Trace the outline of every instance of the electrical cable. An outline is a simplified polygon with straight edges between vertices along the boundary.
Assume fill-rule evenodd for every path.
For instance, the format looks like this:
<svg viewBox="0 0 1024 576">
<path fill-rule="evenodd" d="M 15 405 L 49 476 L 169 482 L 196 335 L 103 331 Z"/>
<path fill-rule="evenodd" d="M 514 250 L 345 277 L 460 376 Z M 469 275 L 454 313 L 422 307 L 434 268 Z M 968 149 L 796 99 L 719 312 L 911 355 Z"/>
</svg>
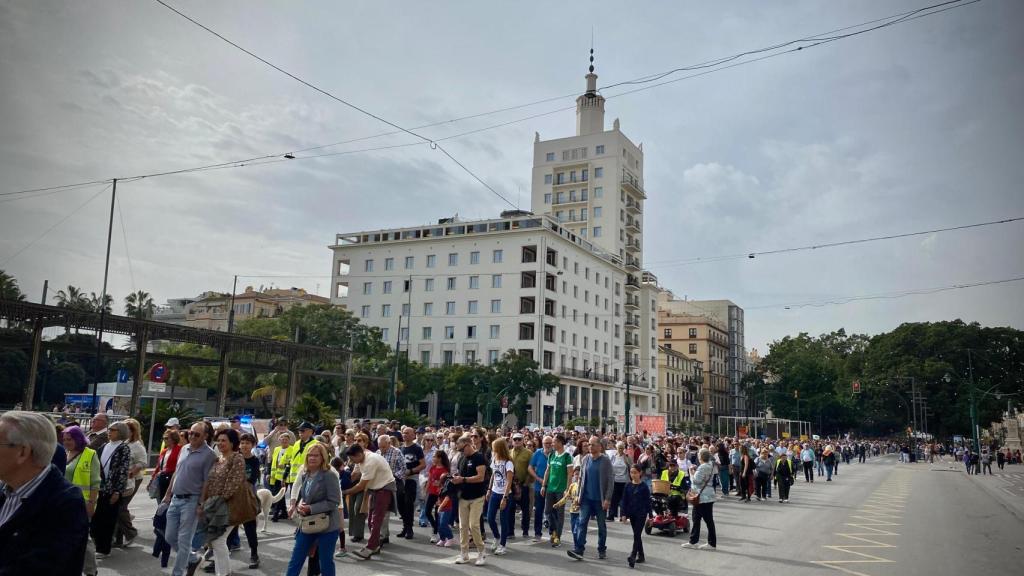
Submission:
<svg viewBox="0 0 1024 576">
<path fill-rule="evenodd" d="M 438 126 L 524 108 L 544 103 L 575 97 L 575 93 L 540 100 L 421 125 L 408 130 L 402 129 L 320 145 L 250 158 L 195 167 L 120 178 L 124 182 L 145 178 L 204 171 L 223 168 L 232 168 L 263 164 L 256 162 L 275 158 L 270 164 L 288 154 L 294 154 L 408 132 L 422 138 L 411 131 Z M 703 71 L 699 73 L 611 95 L 605 99 L 611 99 L 659 87 L 672 83 L 798 51 L 819 45 L 823 42 Z M 574 105 L 531 115 L 433 140 L 437 142 L 495 129 L 573 109 Z M 728 56 L 632 80 L 600 87 L 599 91 L 618 86 L 638 83 L 648 77 L 647 83 L 677 71 L 705 68 L 704 64 L 715 62 L 725 63 L 735 60 L 736 56 Z M 56 186 L 4 192 L 0 196 L 16 195 L 110 182 L 110 179 Z M 808 38 L 819 37 L 836 32 L 855 28 L 907 15 L 903 13 L 821 33 Z M 964 4 L 960 3 L 904 19 L 900 23 L 975 3 L 982 0 L 972 0 Z M 391 148 L 382 147 L 309 156 L 297 156 L 292 159 L 302 159 L 332 156 Z M 790 41 L 759 49 L 746 51 L 742 54 L 752 55 L 797 42 Z M 910 12 L 918 12 L 945 5 L 939 4 Z M 407 147 L 420 143 L 398 145 L 393 147 Z M 833 41 L 841 38 L 826 40 Z"/>
<path fill-rule="evenodd" d="M 120 223 L 126 256 L 132 288 L 132 293 L 136 292 L 136 286 L 129 246 L 125 224 L 121 206 L 122 201 L 119 198 L 116 202 Z"/>
<path fill-rule="evenodd" d="M 109 185 L 99 191 L 47 229 L 41 234 L 32 240 L 27 244 L 5 259 L 0 263 L 0 267 L 6 266 L 9 262 L 44 238 L 48 234 L 56 228 L 65 222 L 106 191 L 112 187 Z"/>
</svg>

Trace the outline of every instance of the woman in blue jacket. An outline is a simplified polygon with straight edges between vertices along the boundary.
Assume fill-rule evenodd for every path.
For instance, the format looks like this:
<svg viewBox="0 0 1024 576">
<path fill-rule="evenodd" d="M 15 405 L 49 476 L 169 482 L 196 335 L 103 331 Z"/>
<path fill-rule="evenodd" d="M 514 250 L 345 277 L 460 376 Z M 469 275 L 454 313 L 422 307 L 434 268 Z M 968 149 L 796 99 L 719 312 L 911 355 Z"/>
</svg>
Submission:
<svg viewBox="0 0 1024 576">
<path fill-rule="evenodd" d="M 630 482 L 624 487 L 620 506 L 622 521 L 630 523 L 633 533 L 633 544 L 632 551 L 628 559 L 629 566 L 633 568 L 637 562 L 644 563 L 645 557 L 642 542 L 642 536 L 647 519 L 651 512 L 651 490 L 643 480 L 643 471 L 639 465 L 633 465 L 629 471 Z"/>
</svg>

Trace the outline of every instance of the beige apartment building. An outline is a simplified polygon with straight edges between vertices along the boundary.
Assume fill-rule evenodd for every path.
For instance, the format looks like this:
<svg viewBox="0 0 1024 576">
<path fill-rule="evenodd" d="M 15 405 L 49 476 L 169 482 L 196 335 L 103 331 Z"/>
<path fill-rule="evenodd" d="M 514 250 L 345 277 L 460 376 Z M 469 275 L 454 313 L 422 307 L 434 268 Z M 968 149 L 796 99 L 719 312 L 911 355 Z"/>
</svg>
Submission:
<svg viewBox="0 0 1024 576">
<path fill-rule="evenodd" d="M 257 290 L 249 285 L 244 291 L 234 296 L 235 323 L 251 318 L 266 317 L 275 317 L 293 307 L 308 304 L 331 304 L 328 298 L 310 294 L 306 290 L 299 288 Z M 183 310 L 174 316 L 181 316 L 180 321 L 174 322 L 193 327 L 227 332 L 232 295 L 227 293 L 208 292 L 183 306 Z M 153 319 L 161 320 L 163 310 L 158 310 Z"/>
<path fill-rule="evenodd" d="M 728 375 L 728 331 L 726 325 L 710 317 L 675 313 L 665 309 L 664 302 L 671 295 L 667 290 L 659 294 L 658 325 L 659 329 L 659 345 L 681 352 L 703 364 L 705 375 L 703 405 L 703 423 L 713 427 L 717 425 L 717 417 L 730 415 L 730 385 Z"/>
<path fill-rule="evenodd" d="M 690 358 L 685 354 L 668 346 L 658 347 L 659 391 L 659 403 L 662 413 L 666 418 L 666 425 L 669 430 L 689 432 L 703 425 L 703 368 L 701 362 Z"/>
</svg>

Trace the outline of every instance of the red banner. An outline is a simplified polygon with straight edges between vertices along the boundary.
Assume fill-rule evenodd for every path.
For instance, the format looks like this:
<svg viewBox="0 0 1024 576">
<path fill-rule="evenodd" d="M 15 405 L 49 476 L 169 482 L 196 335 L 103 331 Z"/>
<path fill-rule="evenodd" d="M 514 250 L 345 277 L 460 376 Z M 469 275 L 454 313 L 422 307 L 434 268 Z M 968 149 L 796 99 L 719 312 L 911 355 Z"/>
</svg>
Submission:
<svg viewBox="0 0 1024 576">
<path fill-rule="evenodd" d="M 643 433 L 645 430 L 648 434 L 657 435 L 664 435 L 666 432 L 666 417 L 653 415 L 639 415 L 635 417 L 636 424 L 635 429 L 637 433 Z"/>
</svg>

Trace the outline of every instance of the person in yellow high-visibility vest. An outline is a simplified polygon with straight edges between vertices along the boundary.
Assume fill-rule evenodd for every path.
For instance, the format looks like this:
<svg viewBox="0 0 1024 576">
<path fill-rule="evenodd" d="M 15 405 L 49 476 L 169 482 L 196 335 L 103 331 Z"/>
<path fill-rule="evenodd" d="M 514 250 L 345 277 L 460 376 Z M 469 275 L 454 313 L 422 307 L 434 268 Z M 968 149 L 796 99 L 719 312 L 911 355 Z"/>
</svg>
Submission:
<svg viewBox="0 0 1024 576">
<path fill-rule="evenodd" d="M 292 432 L 285 431 L 278 434 L 279 445 L 273 448 L 270 463 L 270 489 L 273 494 L 284 488 L 290 463 L 290 449 L 292 445 Z M 274 504 L 271 520 L 275 522 L 287 517 L 286 498 Z"/>
<path fill-rule="evenodd" d="M 669 459 L 669 467 L 662 472 L 660 480 L 669 482 L 671 487 L 668 502 L 669 511 L 674 516 L 678 515 L 681 506 L 685 511 L 687 507 L 684 495 L 689 488 L 687 473 L 679 468 L 678 461 L 674 458 Z"/>
<path fill-rule="evenodd" d="M 68 462 L 65 469 L 65 478 L 70 482 L 81 489 L 86 505 L 86 510 L 90 520 L 95 511 L 101 480 L 101 466 L 97 452 L 88 447 L 87 439 L 83 430 L 77 426 L 71 426 L 64 430 L 61 436 L 61 442 L 67 453 Z M 89 574 L 97 574 L 97 569 L 95 554 L 95 545 L 89 537 L 84 557 L 84 573 Z"/>
<path fill-rule="evenodd" d="M 290 485 L 296 481 L 300 468 L 305 464 L 305 458 L 310 446 L 316 441 L 313 437 L 314 435 L 314 426 L 308 422 L 303 422 L 298 426 L 299 434 L 299 439 L 290 448 L 290 455 L 288 456 L 290 464 L 287 482 Z"/>
</svg>

